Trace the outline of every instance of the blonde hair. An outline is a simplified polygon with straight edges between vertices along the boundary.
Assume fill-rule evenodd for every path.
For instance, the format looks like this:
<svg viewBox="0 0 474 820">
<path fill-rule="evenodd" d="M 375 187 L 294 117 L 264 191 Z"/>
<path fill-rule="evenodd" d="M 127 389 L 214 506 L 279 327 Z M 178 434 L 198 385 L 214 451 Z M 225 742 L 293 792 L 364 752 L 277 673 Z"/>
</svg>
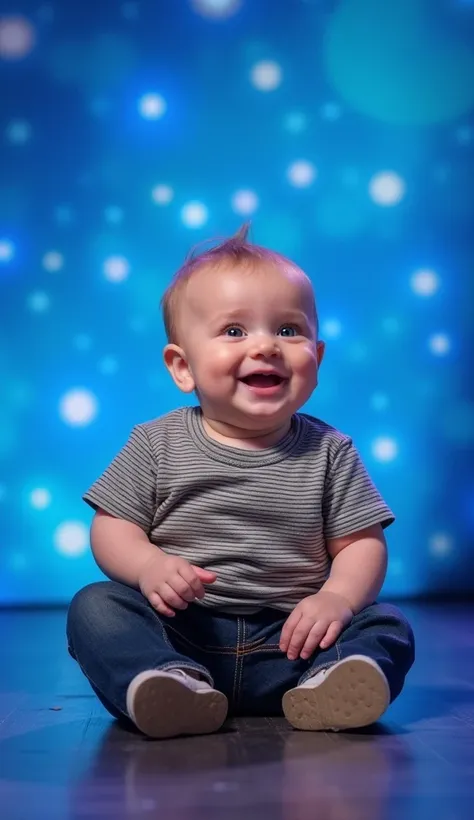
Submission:
<svg viewBox="0 0 474 820">
<path fill-rule="evenodd" d="M 209 249 L 197 252 L 202 243 L 191 251 L 184 263 L 174 275 L 161 300 L 161 306 L 164 325 L 167 337 L 169 343 L 177 343 L 177 324 L 178 304 L 186 284 L 195 272 L 205 266 L 216 265 L 223 261 L 231 261 L 237 264 L 244 263 L 268 263 L 293 268 L 298 267 L 290 260 L 281 254 L 253 243 L 248 240 L 251 223 L 247 222 L 242 225 L 236 234 Z"/>
</svg>

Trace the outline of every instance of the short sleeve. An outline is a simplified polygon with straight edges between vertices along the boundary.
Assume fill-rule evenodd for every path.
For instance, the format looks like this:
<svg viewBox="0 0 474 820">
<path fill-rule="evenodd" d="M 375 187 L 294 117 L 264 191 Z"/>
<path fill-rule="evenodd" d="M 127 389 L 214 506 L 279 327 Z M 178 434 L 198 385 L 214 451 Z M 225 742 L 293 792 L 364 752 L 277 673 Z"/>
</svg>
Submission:
<svg viewBox="0 0 474 820">
<path fill-rule="evenodd" d="M 157 469 L 146 430 L 139 425 L 133 429 L 127 442 L 104 472 L 84 495 L 83 499 L 95 510 L 99 508 L 116 517 L 135 523 L 148 534 L 152 525 L 156 503 L 156 485 Z"/>
<path fill-rule="evenodd" d="M 340 445 L 328 473 L 325 484 L 323 499 L 324 534 L 326 539 L 342 537 L 378 523 L 384 528 L 390 525 L 396 519 L 370 478 L 358 452 L 350 438 L 345 438 Z"/>
</svg>

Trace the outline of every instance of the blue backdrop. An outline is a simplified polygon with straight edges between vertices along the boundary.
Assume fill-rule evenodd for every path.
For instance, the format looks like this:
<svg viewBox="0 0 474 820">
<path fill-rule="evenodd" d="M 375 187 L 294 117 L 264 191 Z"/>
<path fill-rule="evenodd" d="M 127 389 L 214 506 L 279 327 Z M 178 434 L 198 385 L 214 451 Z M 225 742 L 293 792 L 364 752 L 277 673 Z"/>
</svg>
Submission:
<svg viewBox="0 0 474 820">
<path fill-rule="evenodd" d="M 87 547 L 91 513 L 80 497 L 125 441 L 132 426 L 185 403 L 160 363 L 164 338 L 158 306 L 162 291 L 190 247 L 205 238 L 232 233 L 245 219 L 253 219 L 253 239 L 291 256 L 309 273 L 315 285 L 327 351 L 319 387 L 305 409 L 352 435 L 371 473 L 398 518 L 388 533 L 391 562 L 384 593 L 391 596 L 473 588 L 474 479 L 473 475 L 474 413 L 472 366 L 474 178 L 474 2 L 455 0 L 147 0 L 136 2 L 46 3 L 18 1 L 0 15 L 0 78 L 2 82 L 0 208 L 0 602 L 66 602 L 80 586 L 100 576 Z"/>
</svg>

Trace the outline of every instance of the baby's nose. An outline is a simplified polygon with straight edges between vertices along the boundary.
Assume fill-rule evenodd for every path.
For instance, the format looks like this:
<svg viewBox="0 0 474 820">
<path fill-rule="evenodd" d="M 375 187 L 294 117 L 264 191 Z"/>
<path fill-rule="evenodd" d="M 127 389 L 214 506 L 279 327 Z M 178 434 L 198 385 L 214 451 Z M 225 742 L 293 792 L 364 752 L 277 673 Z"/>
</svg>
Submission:
<svg viewBox="0 0 474 820">
<path fill-rule="evenodd" d="M 268 356 L 279 355 L 280 351 L 278 343 L 275 337 L 271 336 L 263 336 L 253 342 L 251 351 L 251 355 L 256 356 L 261 355 Z"/>
</svg>

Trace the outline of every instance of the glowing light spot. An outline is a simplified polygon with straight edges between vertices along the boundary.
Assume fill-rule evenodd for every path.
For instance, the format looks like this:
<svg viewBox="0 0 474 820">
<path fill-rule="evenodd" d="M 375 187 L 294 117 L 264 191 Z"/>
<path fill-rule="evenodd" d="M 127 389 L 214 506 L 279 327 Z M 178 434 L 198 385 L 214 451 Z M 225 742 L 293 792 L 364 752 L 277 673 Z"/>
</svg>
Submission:
<svg viewBox="0 0 474 820">
<path fill-rule="evenodd" d="M 259 199 L 254 191 L 243 189 L 235 192 L 231 201 L 232 207 L 235 212 L 244 215 L 249 215 L 255 212 L 259 205 Z"/>
<path fill-rule="evenodd" d="M 106 356 L 99 361 L 98 367 L 99 371 L 104 375 L 113 375 L 118 372 L 119 367 L 118 362 L 116 358 L 112 356 Z"/>
<path fill-rule="evenodd" d="M 127 279 L 130 273 L 130 266 L 128 260 L 121 256 L 111 256 L 105 260 L 103 267 L 105 278 L 110 281 L 116 283 L 121 282 Z"/>
<path fill-rule="evenodd" d="M 34 46 L 36 37 L 34 28 L 30 22 L 25 18 L 21 16 L 5 16 L 0 19 L 0 58 L 6 60 L 15 60 L 24 58 L 30 52 Z"/>
<path fill-rule="evenodd" d="M 285 116 L 284 122 L 284 126 L 286 130 L 293 134 L 299 134 L 303 132 L 307 127 L 307 118 L 305 114 L 301 112 L 292 112 Z"/>
<path fill-rule="evenodd" d="M 24 145 L 30 140 L 32 132 L 31 125 L 25 120 L 11 120 L 8 124 L 5 130 L 5 138 L 13 145 Z"/>
<path fill-rule="evenodd" d="M 163 184 L 159 184 L 154 187 L 151 195 L 154 202 L 159 205 L 166 205 L 170 203 L 173 199 L 174 195 L 174 191 L 169 185 Z"/>
<path fill-rule="evenodd" d="M 372 395 L 370 402 L 372 408 L 377 411 L 381 411 L 386 409 L 389 405 L 389 400 L 387 395 L 383 393 L 377 392 Z"/>
<path fill-rule="evenodd" d="M 266 92 L 272 91 L 278 88 L 282 81 L 282 71 L 280 65 L 274 61 L 260 61 L 253 66 L 251 70 L 251 82 L 258 90 Z"/>
<path fill-rule="evenodd" d="M 309 187 L 314 181 L 317 175 L 317 171 L 314 165 L 310 162 L 306 160 L 298 160 L 291 164 L 287 172 L 289 183 L 295 187 L 302 188 Z"/>
<path fill-rule="evenodd" d="M 32 311 L 36 313 L 43 313 L 47 311 L 50 307 L 51 303 L 49 296 L 43 291 L 35 291 L 28 297 L 27 304 L 28 308 Z"/>
<path fill-rule="evenodd" d="M 30 494 L 29 498 L 30 504 L 34 509 L 41 510 L 46 509 L 51 503 L 51 494 L 47 489 L 43 488 L 35 488 Z"/>
<path fill-rule="evenodd" d="M 107 223 L 112 224 L 119 224 L 122 222 L 124 215 L 122 208 L 115 206 L 108 206 L 104 212 L 104 217 Z"/>
<path fill-rule="evenodd" d="M 385 207 L 395 206 L 404 198 L 406 187 L 404 180 L 396 173 L 389 171 L 384 171 L 373 176 L 369 184 L 369 192 L 371 197 L 376 204 Z"/>
<path fill-rule="evenodd" d="M 433 270 L 427 269 L 421 269 L 416 271 L 415 271 L 410 280 L 410 285 L 414 293 L 420 296 L 431 296 L 438 291 L 440 284 L 440 280 L 437 274 Z"/>
<path fill-rule="evenodd" d="M 10 240 L 6 239 L 0 239 L 0 263 L 8 263 L 14 257 L 15 253 L 15 248 L 13 244 Z"/>
<path fill-rule="evenodd" d="M 372 444 L 372 453 L 375 459 L 382 462 L 389 462 L 394 460 L 398 454 L 398 446 L 395 440 L 389 437 L 378 437 Z"/>
<path fill-rule="evenodd" d="M 86 426 L 93 422 L 97 415 L 98 411 L 98 405 L 96 397 L 91 391 L 81 388 L 76 388 L 67 392 L 60 400 L 59 411 L 61 419 L 68 425 L 74 427 L 81 427 Z"/>
<path fill-rule="evenodd" d="M 191 5 L 196 12 L 204 17 L 214 19 L 224 19 L 233 15 L 239 11 L 242 4 L 242 0 L 191 0 Z"/>
<path fill-rule="evenodd" d="M 44 256 L 42 260 L 42 264 L 45 269 L 50 272 L 56 272 L 60 270 L 63 266 L 64 262 L 64 257 L 60 252 L 56 251 L 48 251 Z"/>
<path fill-rule="evenodd" d="M 199 228 L 206 224 L 208 217 L 208 210 L 203 203 L 196 201 L 191 201 L 183 206 L 181 210 L 181 218 L 186 227 L 191 228 Z"/>
<path fill-rule="evenodd" d="M 87 550 L 89 545 L 89 531 L 84 523 L 76 521 L 66 521 L 59 525 L 54 532 L 54 544 L 55 548 L 58 552 L 66 557 L 77 557 L 84 554 Z"/>
<path fill-rule="evenodd" d="M 321 110 L 321 114 L 322 118 L 328 121 L 334 121 L 340 118 L 341 114 L 341 106 L 334 102 L 329 102 L 322 106 Z"/>
<path fill-rule="evenodd" d="M 166 102 L 160 94 L 154 93 L 147 93 L 141 97 L 138 104 L 139 112 L 144 119 L 153 120 L 160 119 L 165 113 L 167 106 Z"/>
<path fill-rule="evenodd" d="M 451 348 L 451 341 L 448 335 L 444 333 L 436 333 L 431 336 L 428 341 L 428 346 L 432 353 L 438 356 L 442 356 L 447 354 Z"/>
<path fill-rule="evenodd" d="M 328 339 L 334 339 L 339 338 L 342 332 L 342 326 L 340 321 L 336 319 L 330 319 L 323 322 L 321 328 L 321 332 L 323 336 Z"/>
<path fill-rule="evenodd" d="M 432 555 L 441 558 L 450 554 L 453 550 L 454 545 L 453 538 L 448 534 L 443 532 L 439 532 L 432 535 L 429 540 L 429 550 Z"/>
</svg>

